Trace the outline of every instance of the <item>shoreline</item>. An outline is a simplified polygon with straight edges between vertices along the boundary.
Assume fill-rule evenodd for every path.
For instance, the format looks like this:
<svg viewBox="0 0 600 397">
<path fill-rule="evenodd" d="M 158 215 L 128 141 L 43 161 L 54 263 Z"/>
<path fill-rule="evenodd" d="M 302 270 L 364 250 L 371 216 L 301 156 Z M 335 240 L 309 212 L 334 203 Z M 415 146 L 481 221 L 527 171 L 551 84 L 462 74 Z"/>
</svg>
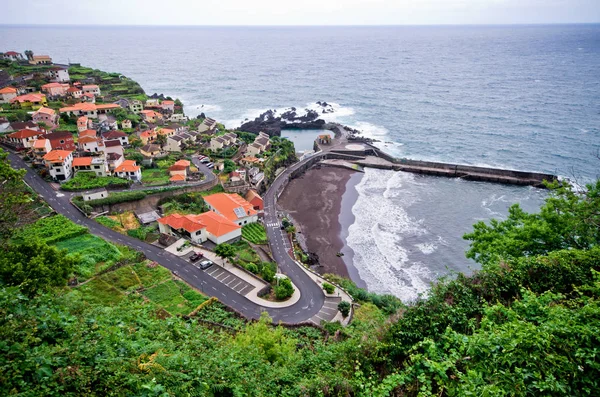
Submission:
<svg viewBox="0 0 600 397">
<path fill-rule="evenodd" d="M 355 218 L 352 209 L 358 198 L 358 193 L 356 187 L 361 181 L 364 176 L 364 174 L 360 172 L 356 172 L 351 175 L 346 184 L 346 188 L 341 197 L 341 206 L 338 219 L 340 227 L 340 238 L 342 241 L 342 247 L 341 251 L 343 255 L 342 258 L 346 266 L 346 268 L 350 278 L 358 287 L 366 289 L 367 285 L 360 277 L 358 270 L 354 265 L 354 252 L 352 248 L 347 245 L 346 241 L 349 234 L 349 227 L 354 224 Z"/>
<path fill-rule="evenodd" d="M 336 255 L 340 252 L 344 253 L 345 247 L 345 238 L 342 238 L 342 230 L 345 226 L 347 236 L 347 226 L 340 224 L 340 214 L 351 210 L 353 203 L 347 204 L 352 196 L 348 195 L 345 201 L 343 199 L 349 182 L 357 172 L 352 170 L 333 167 L 322 167 L 320 168 L 312 168 L 300 177 L 290 181 L 278 201 L 278 206 L 291 216 L 305 241 L 309 252 L 317 254 L 319 258 L 319 265 L 314 269 L 320 274 L 331 273 L 345 277 L 350 279 L 350 274 L 356 273 L 355 269 L 348 267 L 344 258 Z M 342 200 L 346 206 L 346 210 L 342 211 Z"/>
</svg>

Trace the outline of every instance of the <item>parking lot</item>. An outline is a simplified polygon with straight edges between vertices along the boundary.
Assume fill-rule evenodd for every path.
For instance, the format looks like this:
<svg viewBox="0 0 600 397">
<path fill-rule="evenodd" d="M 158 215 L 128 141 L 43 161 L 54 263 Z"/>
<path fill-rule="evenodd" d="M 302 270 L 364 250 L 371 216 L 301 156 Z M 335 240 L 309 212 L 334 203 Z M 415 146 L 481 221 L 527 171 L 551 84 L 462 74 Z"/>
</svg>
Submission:
<svg viewBox="0 0 600 397">
<path fill-rule="evenodd" d="M 235 291 L 242 295 L 249 293 L 254 287 L 253 285 L 240 278 L 219 266 L 215 264 L 209 268 L 204 271 L 211 276 Z"/>
</svg>

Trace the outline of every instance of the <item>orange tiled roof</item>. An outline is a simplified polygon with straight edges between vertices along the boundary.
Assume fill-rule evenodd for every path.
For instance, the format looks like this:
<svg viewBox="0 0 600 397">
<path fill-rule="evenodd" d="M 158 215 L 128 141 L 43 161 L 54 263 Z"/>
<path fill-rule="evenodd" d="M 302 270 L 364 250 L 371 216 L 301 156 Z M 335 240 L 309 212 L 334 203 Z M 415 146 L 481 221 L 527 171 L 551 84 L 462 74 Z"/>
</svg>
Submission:
<svg viewBox="0 0 600 397">
<path fill-rule="evenodd" d="M 204 197 L 205 202 L 217 210 L 221 214 L 228 219 L 232 221 L 236 221 L 239 219 L 234 210 L 241 207 L 243 209 L 245 216 L 249 216 L 256 215 L 257 213 L 251 204 L 240 196 L 236 194 L 218 193 Z"/>
<path fill-rule="evenodd" d="M 158 222 L 162 224 L 169 225 L 171 228 L 179 230 L 180 229 L 184 229 L 190 233 L 193 233 L 200 230 L 205 228 L 206 226 L 197 219 L 198 215 L 188 215 L 172 214 L 168 216 L 158 219 Z"/>
<path fill-rule="evenodd" d="M 42 149 L 46 147 L 46 143 L 51 141 L 43 138 L 41 139 L 37 139 L 34 143 L 33 147 L 36 149 Z"/>
<path fill-rule="evenodd" d="M 81 144 L 89 143 L 98 141 L 98 138 L 95 136 L 86 135 L 82 136 L 80 134 L 79 140 L 78 138 L 78 143 Z"/>
<path fill-rule="evenodd" d="M 250 188 L 246 194 L 245 199 L 249 202 L 256 198 L 262 201 L 262 197 L 255 191 L 251 189 Z"/>
<path fill-rule="evenodd" d="M 72 163 L 73 167 L 82 166 L 90 166 L 92 163 L 92 157 L 81 157 L 77 158 L 74 158 Z"/>
<path fill-rule="evenodd" d="M 48 83 L 41 86 L 42 89 L 46 89 L 55 88 L 64 87 L 65 85 L 68 86 L 68 84 L 63 84 L 56 82 L 51 82 L 53 83 Z"/>
<path fill-rule="evenodd" d="M 37 110 L 34 114 L 40 113 L 47 114 L 53 116 L 56 114 L 55 110 L 54 110 L 50 108 L 45 107 L 41 107 L 41 108 Z"/>
<path fill-rule="evenodd" d="M 135 161 L 131 160 L 126 160 L 114 170 L 116 171 L 114 172 L 136 172 L 141 169 L 140 168 L 140 167 L 136 165 Z"/>
<path fill-rule="evenodd" d="M 165 135 L 174 133 L 175 131 L 174 129 L 162 128 L 158 130 L 158 134 Z"/>
<path fill-rule="evenodd" d="M 28 101 L 33 102 L 40 102 L 45 98 L 45 94 L 41 94 L 31 93 L 32 94 L 27 94 L 19 96 L 16 97 L 11 100 L 11 104 L 13 102 L 24 102 Z"/>
<path fill-rule="evenodd" d="M 90 84 L 92 85 L 83 85 L 83 87 L 81 87 L 85 90 L 86 89 L 95 89 L 99 88 L 99 86 L 94 84 Z"/>
<path fill-rule="evenodd" d="M 164 105 L 167 105 L 174 104 L 174 101 L 170 100 L 165 100 L 161 103 Z"/>
<path fill-rule="evenodd" d="M 186 160 L 178 160 L 178 161 L 173 164 L 175 165 L 189 167 L 191 165 L 190 161 Z"/>
<path fill-rule="evenodd" d="M 85 130 L 79 133 L 79 138 L 89 136 L 96 137 L 97 134 L 95 130 L 91 130 L 87 129 L 89 130 Z"/>
<path fill-rule="evenodd" d="M 185 181 L 186 177 L 185 176 L 180 174 L 175 174 L 177 175 L 172 176 L 169 180 L 174 182 L 181 181 Z"/>
<path fill-rule="evenodd" d="M 56 162 L 63 163 L 64 159 L 69 156 L 72 152 L 73 151 L 61 150 L 52 150 L 43 157 L 44 160 L 51 162 Z"/>
<path fill-rule="evenodd" d="M 10 86 L 8 87 L 7 87 L 0 89 L 0 94 L 12 94 L 10 93 L 16 94 L 17 92 L 16 88 Z"/>
<path fill-rule="evenodd" d="M 72 106 L 62 108 L 58 111 L 62 112 L 83 111 L 87 111 L 102 110 L 119 108 L 119 105 L 115 104 L 104 104 L 82 103 L 78 103 Z"/>
<path fill-rule="evenodd" d="M 82 90 L 79 88 L 73 87 L 69 87 L 71 88 L 67 89 L 67 92 L 79 92 Z"/>
<path fill-rule="evenodd" d="M 42 133 L 42 132 L 29 129 L 23 129 L 18 131 L 17 131 L 6 136 L 10 137 L 8 138 L 24 139 L 29 138 L 43 134 Z"/>
<path fill-rule="evenodd" d="M 143 131 L 140 135 L 140 137 L 144 137 L 143 138 L 155 136 L 157 135 L 156 131 L 150 130 L 145 130 L 147 131 Z"/>
<path fill-rule="evenodd" d="M 240 226 L 232 222 L 226 218 L 220 215 L 210 211 L 196 216 L 197 220 L 206 225 L 206 228 L 209 233 L 215 236 L 219 237 L 236 230 L 241 228 Z"/>
</svg>

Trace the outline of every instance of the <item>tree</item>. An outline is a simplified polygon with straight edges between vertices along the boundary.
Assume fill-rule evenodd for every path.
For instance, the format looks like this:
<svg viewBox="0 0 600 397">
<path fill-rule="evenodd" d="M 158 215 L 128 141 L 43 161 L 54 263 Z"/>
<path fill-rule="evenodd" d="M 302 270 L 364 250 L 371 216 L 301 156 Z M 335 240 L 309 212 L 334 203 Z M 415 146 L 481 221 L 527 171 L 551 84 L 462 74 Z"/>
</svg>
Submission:
<svg viewBox="0 0 600 397">
<path fill-rule="evenodd" d="M 258 349 L 263 359 L 272 364 L 275 363 L 284 364 L 292 359 L 295 355 L 295 351 L 296 341 L 286 336 L 285 330 L 280 326 L 273 328 L 269 327 L 272 321 L 267 312 L 262 312 L 260 319 L 257 323 L 248 326 L 244 332 L 237 335 L 235 341 L 236 345 L 245 350 L 252 349 Z"/>
<path fill-rule="evenodd" d="M 235 163 L 233 161 L 229 159 L 225 159 L 224 162 L 224 166 L 223 173 L 228 174 L 234 171 L 237 167 Z"/>
<path fill-rule="evenodd" d="M 12 168 L 8 159 L 8 153 L 0 148 L 0 204 L 0 238 L 4 239 L 11 236 L 16 228 L 28 222 L 34 215 L 31 206 L 32 198 L 26 190 L 23 182 L 23 178 L 26 173 L 26 170 L 17 170 Z"/>
<path fill-rule="evenodd" d="M 338 305 L 338 309 L 344 317 L 347 317 L 349 314 L 351 306 L 349 302 L 345 301 L 341 301 Z"/>
<path fill-rule="evenodd" d="M 278 285 L 274 286 L 275 295 L 278 300 L 283 300 L 288 298 L 292 296 L 294 292 L 294 288 L 289 278 L 283 278 L 278 281 Z"/>
<path fill-rule="evenodd" d="M 167 138 L 166 135 L 162 134 L 158 134 L 155 140 L 155 143 L 159 145 L 162 149 L 167 142 Z"/>
<path fill-rule="evenodd" d="M 552 251 L 564 249 L 588 249 L 597 245 L 600 240 L 600 179 L 592 184 L 588 184 L 584 192 L 577 192 L 571 185 L 565 184 L 560 185 L 556 182 L 547 186 L 551 189 L 551 195 L 537 214 L 530 214 L 523 211 L 517 203 L 510 207 L 508 218 L 503 221 L 492 219 L 489 225 L 482 222 L 475 223 L 473 232 L 465 234 L 463 238 L 471 241 L 470 248 L 467 252 L 467 257 L 471 258 L 482 264 L 494 263 L 501 259 L 517 258 L 523 256 L 544 255 Z"/>
<path fill-rule="evenodd" d="M 232 245 L 225 243 L 224 243 L 217 245 L 215 248 L 215 253 L 221 258 L 225 261 L 235 256 L 236 252 L 234 247 Z"/>
<path fill-rule="evenodd" d="M 12 285 L 20 285 L 22 291 L 28 295 L 32 296 L 55 287 L 64 286 L 68 278 L 75 268 L 76 259 L 68 256 L 66 250 L 60 250 L 37 240 L 28 240 L 21 244 L 10 244 L 4 251 L 0 259 L 0 277 L 5 284 Z"/>
</svg>

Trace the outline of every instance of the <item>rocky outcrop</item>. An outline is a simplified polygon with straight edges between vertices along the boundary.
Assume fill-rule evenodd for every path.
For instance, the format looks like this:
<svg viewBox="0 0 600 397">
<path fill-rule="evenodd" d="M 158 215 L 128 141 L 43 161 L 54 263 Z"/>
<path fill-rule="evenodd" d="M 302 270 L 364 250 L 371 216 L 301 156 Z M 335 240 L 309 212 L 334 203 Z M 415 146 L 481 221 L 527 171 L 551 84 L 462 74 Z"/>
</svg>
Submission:
<svg viewBox="0 0 600 397">
<path fill-rule="evenodd" d="M 289 108 L 280 113 L 276 110 L 269 110 L 263 113 L 253 120 L 245 121 L 237 130 L 254 133 L 264 132 L 271 136 L 281 136 L 281 129 L 322 129 L 326 127 L 326 121 L 320 118 L 321 114 L 326 113 L 334 113 L 333 107 L 325 102 L 319 102 L 315 103 L 318 110 L 312 109 L 306 109 L 299 111 L 294 107 Z"/>
</svg>

